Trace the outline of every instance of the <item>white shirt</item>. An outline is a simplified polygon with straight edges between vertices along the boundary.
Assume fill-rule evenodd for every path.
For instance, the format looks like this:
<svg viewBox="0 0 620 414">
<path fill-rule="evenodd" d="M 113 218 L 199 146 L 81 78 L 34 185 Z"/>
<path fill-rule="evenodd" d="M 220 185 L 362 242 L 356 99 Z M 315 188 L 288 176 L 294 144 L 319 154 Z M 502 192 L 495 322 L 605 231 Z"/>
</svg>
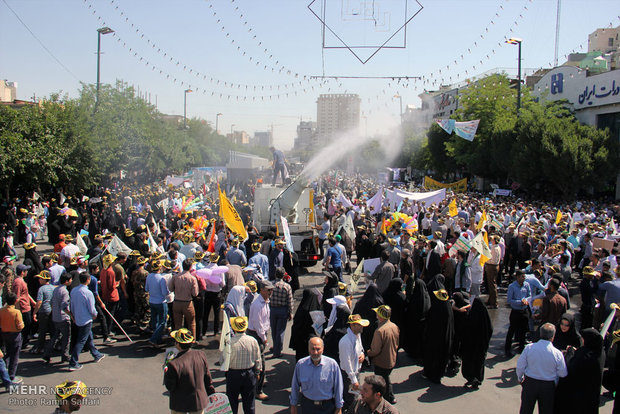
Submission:
<svg viewBox="0 0 620 414">
<path fill-rule="evenodd" d="M 267 333 L 270 327 L 270 310 L 267 299 L 267 302 L 260 293 L 255 300 L 251 303 L 249 318 L 248 329 L 256 332 L 259 338 L 265 343 L 267 342 Z"/>
<path fill-rule="evenodd" d="M 70 243 L 64 247 L 60 253 L 60 256 L 62 260 L 62 264 L 66 265 L 64 266 L 69 266 L 70 264 L 71 259 L 75 256 L 76 253 L 80 251 L 77 245 Z"/>
<path fill-rule="evenodd" d="M 343 336 L 339 342 L 339 349 L 340 367 L 347 375 L 350 380 L 351 384 L 359 384 L 358 375 L 360 371 L 361 365 L 359 362 L 359 356 L 364 353 L 360 335 L 355 335 L 349 327 L 345 336 Z"/>
<path fill-rule="evenodd" d="M 470 265 L 471 279 L 472 284 L 482 284 L 483 280 L 483 269 L 480 263 L 480 255 L 478 254 L 474 255 L 470 252 L 468 261 Z"/>
<path fill-rule="evenodd" d="M 555 348 L 550 341 L 542 339 L 535 343 L 527 345 L 518 360 L 516 370 L 518 380 L 522 381 L 525 376 L 538 380 L 549 381 L 555 381 L 557 383 L 559 378 L 567 376 L 567 369 L 562 352 Z"/>
</svg>

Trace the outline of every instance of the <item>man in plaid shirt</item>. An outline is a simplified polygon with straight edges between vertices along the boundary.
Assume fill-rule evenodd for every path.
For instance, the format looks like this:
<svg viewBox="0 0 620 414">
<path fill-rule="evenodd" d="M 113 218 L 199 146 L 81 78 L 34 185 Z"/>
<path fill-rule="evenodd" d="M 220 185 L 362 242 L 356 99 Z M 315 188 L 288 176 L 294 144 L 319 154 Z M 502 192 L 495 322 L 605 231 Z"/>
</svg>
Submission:
<svg viewBox="0 0 620 414">
<path fill-rule="evenodd" d="M 275 272 L 275 283 L 273 293 L 269 301 L 270 311 L 270 319 L 273 347 L 273 357 L 279 358 L 282 352 L 284 336 L 287 320 L 291 320 L 293 315 L 293 295 L 291 285 L 283 280 L 286 274 L 284 268 L 278 267 Z"/>
</svg>

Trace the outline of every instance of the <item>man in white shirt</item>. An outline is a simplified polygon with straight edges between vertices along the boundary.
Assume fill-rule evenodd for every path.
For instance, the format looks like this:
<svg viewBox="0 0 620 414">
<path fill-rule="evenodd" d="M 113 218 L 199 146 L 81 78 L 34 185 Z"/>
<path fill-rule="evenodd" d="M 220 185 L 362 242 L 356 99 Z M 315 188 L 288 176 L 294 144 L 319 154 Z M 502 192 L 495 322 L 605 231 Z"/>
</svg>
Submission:
<svg viewBox="0 0 620 414">
<path fill-rule="evenodd" d="M 532 414 L 537 401 L 540 413 L 553 413 L 553 408 L 555 387 L 559 378 L 567 376 L 567 369 L 562 352 L 555 348 L 552 343 L 555 333 L 555 326 L 550 323 L 544 323 L 540 329 L 540 341 L 527 345 L 518 360 L 516 369 L 517 377 L 522 386 L 520 414 Z"/>
<path fill-rule="evenodd" d="M 265 367 L 264 352 L 268 342 L 268 338 L 267 333 L 270 327 L 270 312 L 269 301 L 274 289 L 274 285 L 266 279 L 260 286 L 260 294 L 252 303 L 250 308 L 248 329 L 247 333 L 258 341 L 261 352 L 261 371 L 256 384 L 256 398 L 263 401 L 267 400 L 269 397 L 263 392 L 263 388 L 265 376 Z"/>
<path fill-rule="evenodd" d="M 65 237 L 65 241 L 67 244 L 61 251 L 59 255 L 61 264 L 67 268 L 69 268 L 71 264 L 71 260 L 79 251 L 79 249 L 75 243 L 73 236 L 68 233 Z"/>
<path fill-rule="evenodd" d="M 343 381 L 343 397 L 344 401 L 343 410 L 345 412 L 354 401 L 356 395 L 359 394 L 360 386 L 358 376 L 365 357 L 360 335 L 364 327 L 369 326 L 369 321 L 364 319 L 359 314 L 349 315 L 348 321 L 349 327 L 345 336 L 343 336 L 339 342 L 339 355 Z"/>
</svg>

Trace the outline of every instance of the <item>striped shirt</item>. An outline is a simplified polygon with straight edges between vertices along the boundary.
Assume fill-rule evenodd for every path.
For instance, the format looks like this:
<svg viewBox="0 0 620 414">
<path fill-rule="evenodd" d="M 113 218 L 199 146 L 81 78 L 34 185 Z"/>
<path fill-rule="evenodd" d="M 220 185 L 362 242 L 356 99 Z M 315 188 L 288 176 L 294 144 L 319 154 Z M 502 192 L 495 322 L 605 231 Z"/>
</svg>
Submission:
<svg viewBox="0 0 620 414">
<path fill-rule="evenodd" d="M 241 370 L 253 368 L 255 372 L 260 372 L 261 368 L 261 353 L 258 343 L 256 339 L 244 333 L 235 333 L 235 335 L 231 337 L 231 355 L 229 369 Z"/>
</svg>

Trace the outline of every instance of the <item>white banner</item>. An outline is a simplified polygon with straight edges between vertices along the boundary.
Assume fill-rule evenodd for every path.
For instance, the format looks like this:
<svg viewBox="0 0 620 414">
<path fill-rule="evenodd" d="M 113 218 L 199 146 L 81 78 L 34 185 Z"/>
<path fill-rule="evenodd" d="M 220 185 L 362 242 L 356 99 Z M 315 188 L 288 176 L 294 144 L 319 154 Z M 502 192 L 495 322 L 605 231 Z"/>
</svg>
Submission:
<svg viewBox="0 0 620 414">
<path fill-rule="evenodd" d="M 288 224 L 287 220 L 283 217 L 281 216 L 282 229 L 285 237 L 285 241 L 287 249 L 292 253 L 294 253 L 294 250 L 292 241 Z"/>
<path fill-rule="evenodd" d="M 419 202 L 425 202 L 426 206 L 429 206 L 434 203 L 438 205 L 440 202 L 446 198 L 446 189 L 444 188 L 439 190 L 428 192 L 413 193 L 400 190 L 387 190 L 387 201 L 390 206 L 394 208 L 398 206 L 405 199 Z"/>
</svg>

